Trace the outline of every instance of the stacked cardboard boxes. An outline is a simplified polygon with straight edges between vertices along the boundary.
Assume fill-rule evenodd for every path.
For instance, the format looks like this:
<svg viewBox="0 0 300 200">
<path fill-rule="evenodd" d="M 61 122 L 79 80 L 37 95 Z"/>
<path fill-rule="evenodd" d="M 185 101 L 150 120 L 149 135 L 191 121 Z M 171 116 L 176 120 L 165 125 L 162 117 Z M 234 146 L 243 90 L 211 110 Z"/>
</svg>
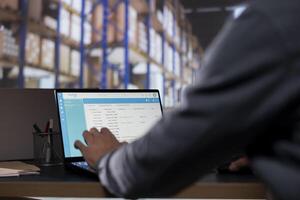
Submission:
<svg viewBox="0 0 300 200">
<path fill-rule="evenodd" d="M 46 38 L 42 39 L 41 58 L 41 66 L 47 69 L 52 70 L 54 69 L 54 56 L 55 46 L 53 41 L 48 39 L 44 39 Z"/>
<path fill-rule="evenodd" d="M 128 15 L 129 15 L 128 23 L 129 27 L 128 33 L 129 43 L 134 46 L 137 46 L 137 39 L 136 41 L 137 35 L 136 37 L 137 32 L 138 14 L 136 10 L 135 10 L 130 4 L 128 9 L 129 11 Z M 116 20 L 117 27 L 115 32 L 116 34 L 116 39 L 118 42 L 122 42 L 124 38 L 125 24 L 125 4 L 123 3 L 121 3 L 118 7 L 115 20 Z"/>
<path fill-rule="evenodd" d="M 63 74 L 64 73 L 68 74 L 70 71 L 70 47 L 69 47 L 65 45 L 61 45 L 60 48 L 60 70 Z"/>
<path fill-rule="evenodd" d="M 137 33 L 138 37 L 137 42 L 138 40 L 138 48 L 144 52 L 148 51 L 147 50 L 147 36 L 145 24 L 142 22 L 138 22 L 138 28 Z"/>
<path fill-rule="evenodd" d="M 40 21 L 41 19 L 43 7 L 43 0 L 29 0 L 28 14 L 29 18 L 34 20 L 36 21 Z"/>
<path fill-rule="evenodd" d="M 174 72 L 177 77 L 180 77 L 181 75 L 181 69 L 180 56 L 178 52 L 176 50 L 175 53 L 175 59 L 174 57 L 175 61 L 175 67 Z"/>
<path fill-rule="evenodd" d="M 19 6 L 19 1 L 17 0 L 1 0 L 0 3 L 0 8 L 8 9 L 13 10 L 18 10 Z"/>
<path fill-rule="evenodd" d="M 40 36 L 36 34 L 32 33 L 28 32 L 30 33 L 27 33 L 26 44 L 26 61 L 28 64 L 39 65 L 40 65 L 40 49 L 41 47 Z"/>
<path fill-rule="evenodd" d="M 81 21 L 80 16 L 76 15 L 77 14 L 72 14 L 71 17 L 71 28 L 70 33 L 71 33 L 70 35 L 72 39 L 78 42 L 80 42 L 81 36 Z"/>
<path fill-rule="evenodd" d="M 92 26 L 94 30 L 92 32 L 92 41 L 94 42 L 98 42 L 102 40 L 102 36 L 103 20 L 103 6 L 100 4 L 98 4 L 95 8 L 93 13 L 92 22 Z M 110 43 L 114 42 L 115 38 L 115 30 L 111 22 L 108 25 L 108 30 L 107 39 L 108 43 Z M 109 18 L 109 20 L 113 20 L 114 15 L 113 17 L 112 14 Z"/>
<path fill-rule="evenodd" d="M 34 19 L 34 20 L 38 21 L 41 19 L 43 6 L 43 1 L 41 0 L 29 0 L 28 3 L 29 3 L 28 8 L 28 15 L 30 19 Z M 19 0 L 1 0 L 0 3 L 0 8 L 5 9 L 7 9 L 15 11 L 19 10 Z"/>
<path fill-rule="evenodd" d="M 174 20 L 174 16 L 170 8 L 166 5 L 165 4 L 163 11 L 163 26 L 166 32 L 169 36 L 173 36 L 173 32 Z"/>
<path fill-rule="evenodd" d="M 150 57 L 154 59 L 156 62 L 161 63 L 162 59 L 162 39 L 161 35 L 156 32 L 152 27 L 150 30 Z"/>
<path fill-rule="evenodd" d="M 173 50 L 169 43 L 167 42 L 165 42 L 165 65 L 166 69 L 170 72 L 173 72 Z"/>
<path fill-rule="evenodd" d="M 80 72 L 80 55 L 79 51 L 75 50 L 72 50 L 71 53 L 71 68 L 70 70 L 72 75 L 77 76 L 79 76 Z"/>
<path fill-rule="evenodd" d="M 64 8 L 62 8 L 60 12 L 61 12 L 60 20 L 61 18 L 60 26 L 60 30 L 61 34 L 63 34 L 65 36 L 70 36 L 70 34 L 71 30 L 70 32 L 71 24 L 70 22 L 71 18 L 71 14 Z"/>
<path fill-rule="evenodd" d="M 7 29 L 2 26 L 1 28 L 0 26 L 0 56 L 10 56 L 17 57 L 18 55 L 18 46 L 15 39 L 12 35 L 12 31 L 11 31 Z"/>
</svg>

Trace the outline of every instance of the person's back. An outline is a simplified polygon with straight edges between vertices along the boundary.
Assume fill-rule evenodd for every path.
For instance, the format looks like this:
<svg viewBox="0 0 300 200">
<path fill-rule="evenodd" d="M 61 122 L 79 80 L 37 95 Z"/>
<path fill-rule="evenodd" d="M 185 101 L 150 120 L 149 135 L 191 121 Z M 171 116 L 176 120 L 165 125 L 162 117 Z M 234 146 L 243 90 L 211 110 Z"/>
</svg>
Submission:
<svg viewBox="0 0 300 200">
<path fill-rule="evenodd" d="M 278 141 L 285 140 L 292 140 L 300 131 L 300 59 L 300 14 L 300 2 L 296 0 L 259 0 L 251 1 L 247 9 L 237 18 L 228 22 L 221 33 L 215 40 L 206 55 L 195 86 L 188 89 L 182 106 L 172 113 L 166 116 L 151 129 L 147 135 L 131 144 L 125 145 L 114 151 L 102 156 L 98 166 L 101 183 L 112 193 L 118 196 L 135 197 L 155 196 L 159 197 L 173 194 L 195 181 L 201 176 L 236 154 L 245 153 L 251 157 L 262 156 L 274 156 L 273 145 Z M 80 147 L 86 158 L 90 158 L 89 146 L 84 148 L 81 143 Z"/>
</svg>

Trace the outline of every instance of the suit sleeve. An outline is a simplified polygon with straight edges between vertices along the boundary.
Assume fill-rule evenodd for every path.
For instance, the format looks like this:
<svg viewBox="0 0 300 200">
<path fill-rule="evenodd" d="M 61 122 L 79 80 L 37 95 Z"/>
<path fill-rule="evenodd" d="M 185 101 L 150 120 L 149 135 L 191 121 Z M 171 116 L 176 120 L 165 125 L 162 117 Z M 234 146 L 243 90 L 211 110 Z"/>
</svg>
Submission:
<svg viewBox="0 0 300 200">
<path fill-rule="evenodd" d="M 286 56 L 284 45 L 279 35 L 270 22 L 268 18 L 258 12 L 248 8 L 240 17 L 227 23 L 208 51 L 204 59 L 204 63 L 198 74 L 196 84 L 186 90 L 182 105 L 173 112 L 165 116 L 142 138 L 107 155 L 99 161 L 99 177 L 102 184 L 112 193 L 118 196 L 129 197 L 159 197 L 172 195 L 194 182 L 200 177 L 227 159 L 232 155 L 243 152 L 261 134 L 268 134 L 268 130 L 276 121 L 283 110 L 292 88 L 288 88 L 288 74 L 285 60 Z"/>
</svg>

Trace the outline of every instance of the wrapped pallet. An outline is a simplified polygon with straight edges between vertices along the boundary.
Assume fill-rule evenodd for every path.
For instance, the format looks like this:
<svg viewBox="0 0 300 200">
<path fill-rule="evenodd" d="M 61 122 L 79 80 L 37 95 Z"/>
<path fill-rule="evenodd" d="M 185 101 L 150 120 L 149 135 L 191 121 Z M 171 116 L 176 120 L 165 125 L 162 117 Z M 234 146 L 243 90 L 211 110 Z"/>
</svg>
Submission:
<svg viewBox="0 0 300 200">
<path fill-rule="evenodd" d="M 42 39 L 42 40 L 41 63 L 42 67 L 53 70 L 54 68 L 54 57 L 55 47 L 54 42 L 48 39 Z"/>
<path fill-rule="evenodd" d="M 31 33 L 29 33 L 27 34 L 26 43 L 26 62 L 30 64 L 39 65 L 40 63 L 40 39 L 39 35 Z"/>
</svg>

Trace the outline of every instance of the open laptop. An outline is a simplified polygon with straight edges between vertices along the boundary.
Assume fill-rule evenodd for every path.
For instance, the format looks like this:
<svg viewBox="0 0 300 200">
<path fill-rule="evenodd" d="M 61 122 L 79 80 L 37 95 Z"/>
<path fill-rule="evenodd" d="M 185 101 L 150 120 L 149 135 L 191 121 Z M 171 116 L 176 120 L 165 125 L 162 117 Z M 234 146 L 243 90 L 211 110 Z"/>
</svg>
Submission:
<svg viewBox="0 0 300 200">
<path fill-rule="evenodd" d="M 84 142 L 82 135 L 83 131 L 88 130 L 94 127 L 98 129 L 105 127 L 109 128 L 119 141 L 131 142 L 143 136 L 162 116 L 162 109 L 160 97 L 158 90 L 97 90 L 75 89 L 57 89 L 55 92 L 56 101 L 59 115 L 59 118 L 64 159 L 66 166 L 70 168 L 83 170 L 90 173 L 95 172 L 91 169 L 90 169 L 79 151 L 73 147 L 76 140 L 80 140 Z"/>
</svg>

